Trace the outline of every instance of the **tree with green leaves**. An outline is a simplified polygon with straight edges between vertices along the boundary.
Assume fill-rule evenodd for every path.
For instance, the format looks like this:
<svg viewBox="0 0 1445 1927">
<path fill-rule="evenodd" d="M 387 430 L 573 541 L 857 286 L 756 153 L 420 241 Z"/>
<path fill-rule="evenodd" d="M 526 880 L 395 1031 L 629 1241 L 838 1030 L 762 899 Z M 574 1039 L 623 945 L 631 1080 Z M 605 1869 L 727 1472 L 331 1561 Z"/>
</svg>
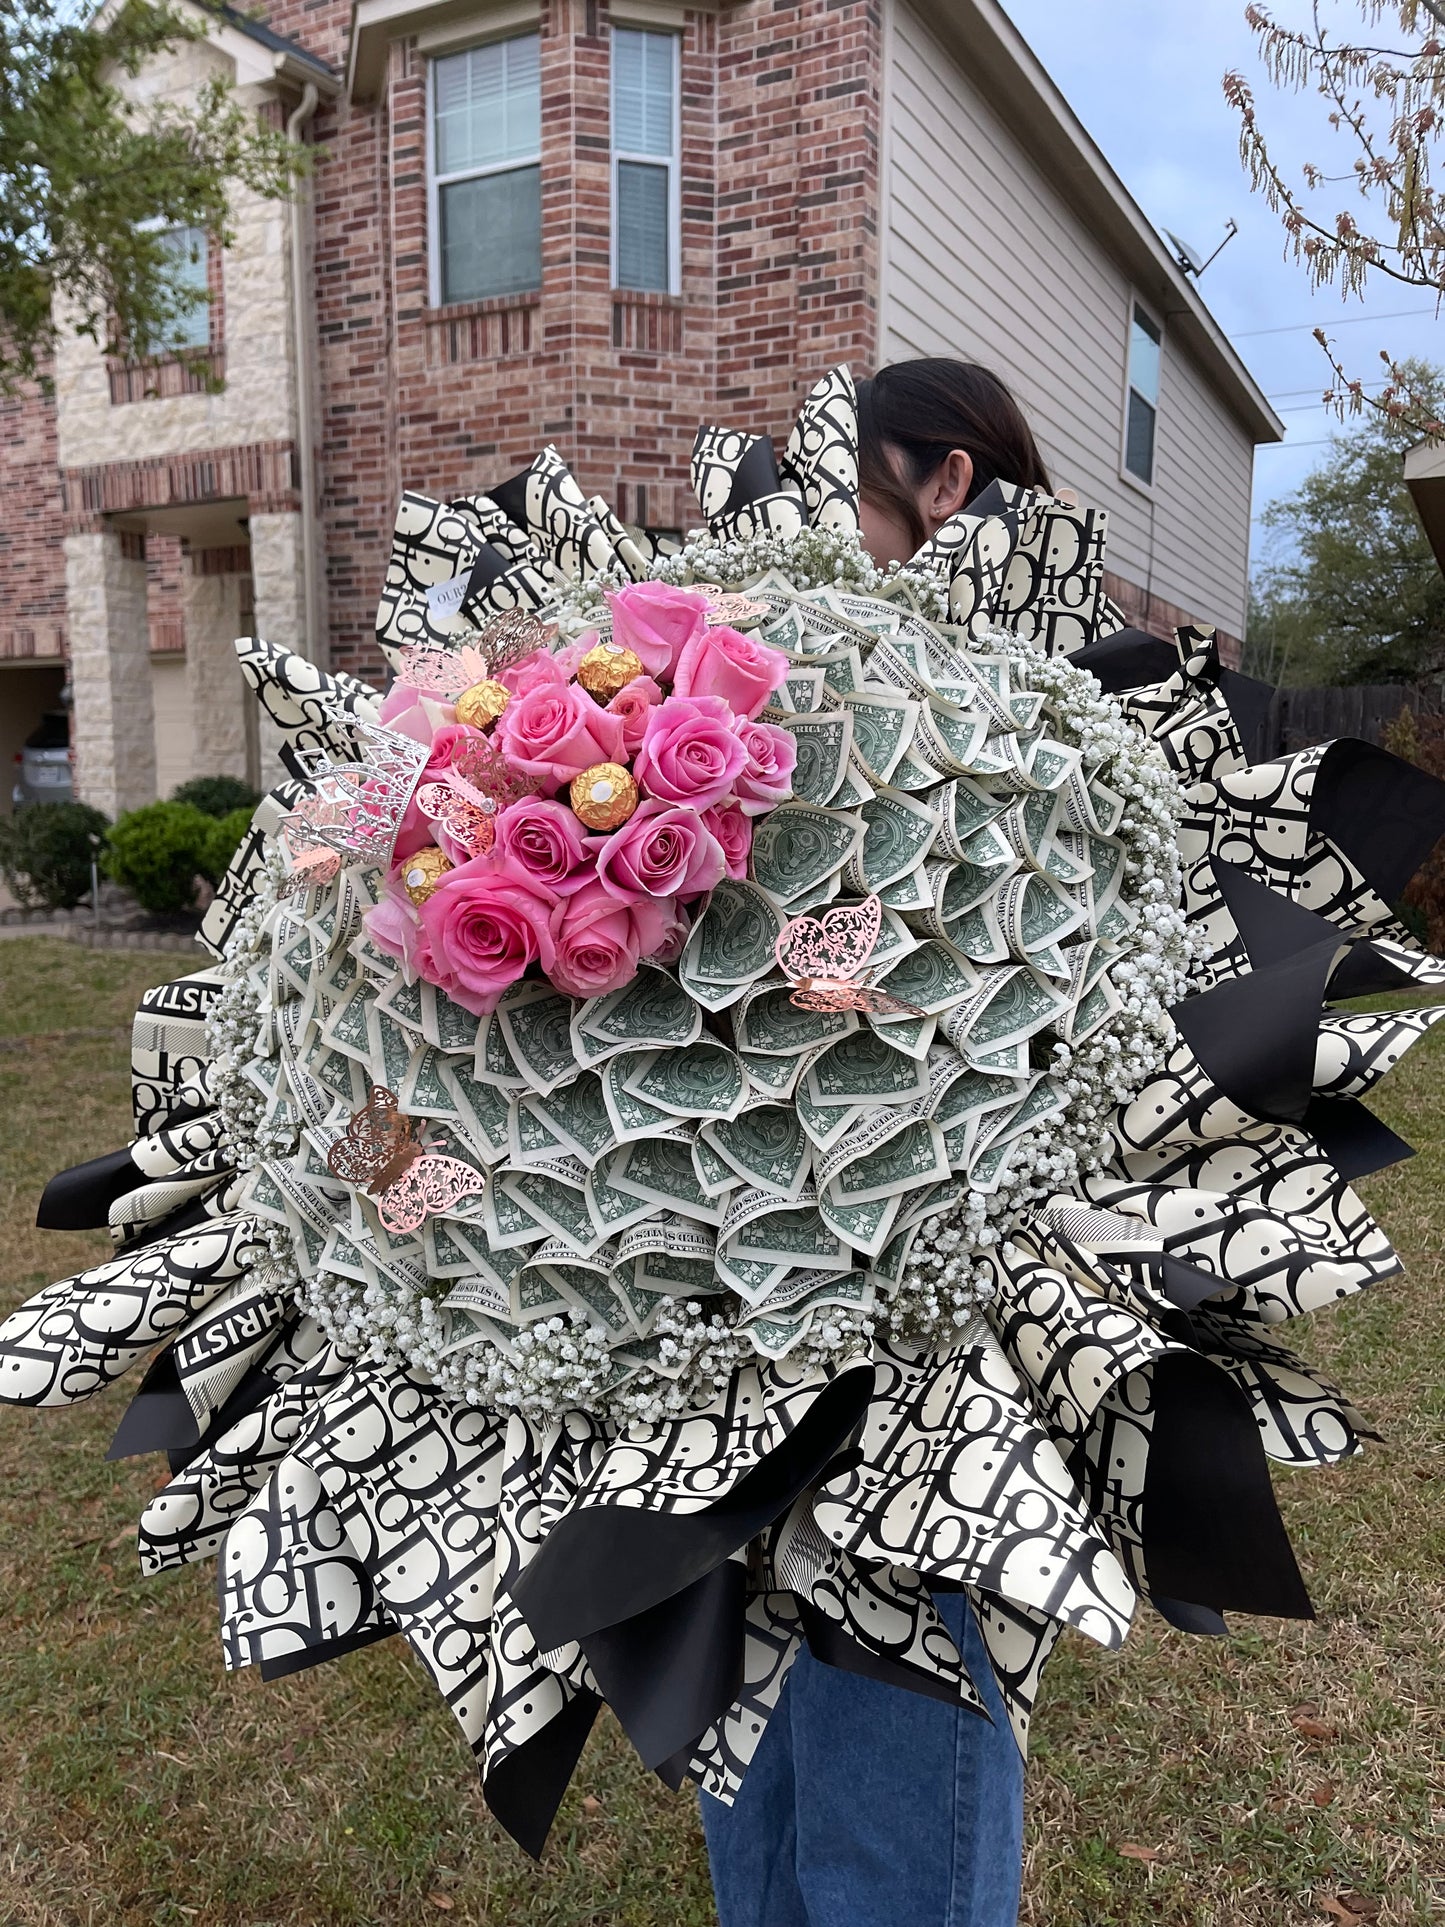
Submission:
<svg viewBox="0 0 1445 1927">
<path fill-rule="evenodd" d="M 1245 667 L 1291 684 L 1421 682 L 1445 678 L 1445 582 L 1403 480 L 1402 456 L 1416 436 L 1411 421 L 1374 412 L 1357 427 L 1336 434 L 1325 457 L 1295 491 L 1271 504 L 1262 517 L 1273 553 L 1256 572 Z M 1413 360 L 1402 365 L 1412 391 L 1435 413 L 1445 415 L 1445 369 Z"/>
<path fill-rule="evenodd" d="M 177 230 L 201 229 L 223 247 L 230 237 L 235 195 L 241 186 L 270 198 L 289 193 L 304 153 L 239 101 L 226 77 L 211 76 L 186 103 L 137 101 L 124 88 L 151 59 L 205 35 L 205 19 L 154 0 L 127 0 L 103 6 L 95 0 L 5 0 L 0 7 L 0 393 L 43 371 L 61 324 L 117 352 L 146 353 L 165 343 L 206 295 L 188 284 L 172 238 Z"/>
</svg>

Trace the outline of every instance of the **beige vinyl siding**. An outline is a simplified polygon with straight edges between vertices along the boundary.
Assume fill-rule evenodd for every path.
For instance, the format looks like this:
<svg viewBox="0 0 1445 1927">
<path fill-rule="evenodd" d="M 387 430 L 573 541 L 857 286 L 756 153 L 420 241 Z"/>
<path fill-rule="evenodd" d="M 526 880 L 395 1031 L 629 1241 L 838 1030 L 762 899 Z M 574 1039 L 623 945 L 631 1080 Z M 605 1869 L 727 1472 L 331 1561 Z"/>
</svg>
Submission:
<svg viewBox="0 0 1445 1927">
<path fill-rule="evenodd" d="M 1178 350 L 1163 315 L 1164 345 L 1153 491 L 1137 488 L 1120 475 L 1130 283 L 915 11 L 901 0 L 890 0 L 880 361 L 948 353 L 983 362 L 1009 382 L 1035 429 L 1055 483 L 1110 511 L 1109 564 L 1116 573 L 1238 636 L 1245 618 L 1252 447 L 1248 435 Z"/>
</svg>

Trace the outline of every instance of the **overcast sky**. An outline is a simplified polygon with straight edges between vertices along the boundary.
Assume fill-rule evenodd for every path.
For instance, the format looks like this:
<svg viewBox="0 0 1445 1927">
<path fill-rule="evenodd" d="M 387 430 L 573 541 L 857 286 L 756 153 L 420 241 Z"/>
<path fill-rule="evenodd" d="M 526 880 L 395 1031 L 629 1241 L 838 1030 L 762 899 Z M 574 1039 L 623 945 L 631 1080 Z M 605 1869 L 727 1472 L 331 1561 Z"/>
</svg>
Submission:
<svg viewBox="0 0 1445 1927">
<path fill-rule="evenodd" d="M 1316 95 L 1276 93 L 1257 63 L 1241 0 L 1002 0 L 1006 9 L 1151 222 L 1186 238 L 1204 256 L 1214 248 L 1231 216 L 1240 230 L 1200 281 L 1201 292 L 1288 429 L 1285 445 L 1256 451 L 1256 508 L 1295 485 L 1324 454 L 1332 420 L 1317 403 L 1329 369 L 1310 329 L 1323 324 L 1351 371 L 1375 380 L 1380 348 L 1445 362 L 1445 336 L 1425 292 L 1380 279 L 1364 301 L 1343 304 L 1335 291 L 1312 292 L 1303 267 L 1284 259 L 1280 223 L 1252 191 L 1238 155 L 1238 123 L 1220 91 L 1223 73 L 1236 66 L 1255 82 L 1263 122 L 1280 161 L 1313 158 L 1331 166 L 1325 105 Z M 1325 1 L 1341 22 L 1360 21 L 1353 0 Z M 1300 0 L 1280 0 L 1274 12 L 1282 21 L 1305 16 Z"/>
</svg>

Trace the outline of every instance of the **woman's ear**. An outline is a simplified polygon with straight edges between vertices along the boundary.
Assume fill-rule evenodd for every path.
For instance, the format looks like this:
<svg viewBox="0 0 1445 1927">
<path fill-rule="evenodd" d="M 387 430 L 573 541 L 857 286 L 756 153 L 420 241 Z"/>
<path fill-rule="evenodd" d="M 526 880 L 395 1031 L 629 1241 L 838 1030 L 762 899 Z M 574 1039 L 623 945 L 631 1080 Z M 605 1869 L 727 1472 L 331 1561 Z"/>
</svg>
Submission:
<svg viewBox="0 0 1445 1927">
<path fill-rule="evenodd" d="M 974 466 L 971 456 L 961 449 L 953 449 L 924 485 L 919 494 L 919 505 L 927 531 L 930 536 L 966 503 L 972 490 Z"/>
</svg>

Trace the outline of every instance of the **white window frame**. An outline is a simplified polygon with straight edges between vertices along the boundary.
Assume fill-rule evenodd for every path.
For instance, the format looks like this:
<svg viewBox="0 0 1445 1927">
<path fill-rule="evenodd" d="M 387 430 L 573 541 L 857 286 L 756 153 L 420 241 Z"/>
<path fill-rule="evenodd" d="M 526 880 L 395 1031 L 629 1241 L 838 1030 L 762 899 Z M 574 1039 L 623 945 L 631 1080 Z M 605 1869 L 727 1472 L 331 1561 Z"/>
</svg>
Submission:
<svg viewBox="0 0 1445 1927">
<path fill-rule="evenodd" d="M 427 56 L 425 124 L 429 301 L 432 308 L 470 305 L 475 300 L 526 300 L 540 291 L 540 277 L 536 288 L 501 295 L 448 300 L 443 289 L 440 209 L 441 189 L 451 184 L 532 167 L 542 168 L 540 143 L 535 157 L 514 157 L 495 163 L 440 175 L 436 165 L 436 72 L 440 60 L 478 48 L 529 37 L 541 39 L 538 27 L 529 23 L 508 31 L 478 32 L 454 42 L 440 35 Z"/>
<path fill-rule="evenodd" d="M 1122 480 L 1135 489 L 1151 497 L 1156 493 L 1159 455 L 1159 428 L 1162 417 L 1165 332 L 1163 325 L 1148 302 L 1131 289 L 1125 315 L 1125 345 L 1119 452 L 1119 473 Z M 1132 351 L 1135 310 L 1157 331 L 1159 359 L 1159 391 L 1152 404 L 1155 416 L 1151 479 L 1145 480 L 1128 465 L 1128 434 L 1131 396 L 1135 391 L 1132 375 Z M 1140 398 L 1148 403 L 1149 398 L 1140 390 Z"/>
<path fill-rule="evenodd" d="M 624 17 L 613 20 L 613 31 L 648 32 L 671 40 L 672 69 L 672 152 L 666 156 L 620 149 L 611 135 L 615 122 L 615 67 L 609 47 L 609 142 L 610 146 L 609 187 L 611 207 L 611 255 L 610 278 L 613 294 L 644 297 L 651 293 L 664 293 L 673 298 L 681 295 L 681 191 L 680 187 L 681 109 L 680 63 L 682 33 L 633 21 Z M 625 162 L 668 168 L 668 286 L 666 290 L 642 290 L 620 287 L 620 198 L 618 186 L 619 164 Z"/>
<path fill-rule="evenodd" d="M 211 288 L 211 254 L 213 243 L 211 235 L 194 224 L 172 221 L 163 216 L 146 217 L 135 223 L 136 231 L 164 234 L 195 231 L 201 235 L 203 251 L 201 259 L 205 271 L 206 299 L 188 312 L 187 319 L 204 317 L 206 336 L 205 342 L 171 342 L 146 348 L 141 359 L 160 361 L 211 353 L 215 345 L 214 311 L 216 304 Z"/>
</svg>

